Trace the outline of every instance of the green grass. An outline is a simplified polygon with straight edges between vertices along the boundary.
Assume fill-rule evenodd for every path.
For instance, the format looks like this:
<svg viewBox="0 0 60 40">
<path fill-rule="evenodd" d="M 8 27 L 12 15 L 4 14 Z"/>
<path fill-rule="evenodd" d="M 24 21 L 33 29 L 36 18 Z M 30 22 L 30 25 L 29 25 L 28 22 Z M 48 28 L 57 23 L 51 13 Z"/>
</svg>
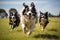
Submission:
<svg viewBox="0 0 60 40">
<path fill-rule="evenodd" d="M 37 23 L 35 28 L 30 36 L 28 36 L 22 32 L 21 25 L 18 25 L 20 26 L 15 29 L 17 30 L 11 31 L 10 30 L 9 22 L 8 18 L 6 19 L 7 18 L 3 19 L 0 19 L 0 40 L 59 40 L 60 38 L 60 18 L 54 17 L 56 18 L 53 17 L 49 18 L 49 23 L 46 27 L 43 33 L 40 27 L 39 22 Z"/>
</svg>

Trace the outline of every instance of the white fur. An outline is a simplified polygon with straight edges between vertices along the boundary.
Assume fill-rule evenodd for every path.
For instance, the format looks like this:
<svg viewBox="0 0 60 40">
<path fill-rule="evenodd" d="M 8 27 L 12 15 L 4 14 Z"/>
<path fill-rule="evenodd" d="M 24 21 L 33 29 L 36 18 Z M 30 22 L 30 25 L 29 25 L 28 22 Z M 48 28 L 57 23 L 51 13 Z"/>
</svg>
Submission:
<svg viewBox="0 0 60 40">
<path fill-rule="evenodd" d="M 25 16 L 21 14 L 20 20 L 21 18 L 21 24 L 23 32 L 25 32 L 28 34 L 28 36 L 31 32 L 32 34 L 32 32 L 35 27 L 35 23 L 36 19 L 35 18 L 30 20 L 28 20 Z M 26 27 L 28 30 L 27 31 L 29 32 L 26 32 L 26 29 Z M 26 23 L 27 25 L 28 26 L 25 25 Z M 27 28 L 30 27 L 32 28 Z"/>
</svg>

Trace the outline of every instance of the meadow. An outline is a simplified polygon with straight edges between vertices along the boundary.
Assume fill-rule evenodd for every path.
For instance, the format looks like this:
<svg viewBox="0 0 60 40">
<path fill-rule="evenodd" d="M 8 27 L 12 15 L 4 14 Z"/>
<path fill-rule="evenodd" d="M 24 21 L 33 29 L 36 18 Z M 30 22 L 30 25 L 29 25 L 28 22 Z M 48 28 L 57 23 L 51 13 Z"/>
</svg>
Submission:
<svg viewBox="0 0 60 40">
<path fill-rule="evenodd" d="M 45 32 L 42 31 L 40 27 L 39 22 L 37 23 L 35 28 L 30 36 L 27 35 L 23 33 L 21 28 L 21 24 L 15 29 L 17 30 L 10 31 L 9 19 L 8 18 L 0 19 L 0 40 L 60 40 L 60 17 L 49 17 L 49 22 L 44 31 Z"/>
</svg>

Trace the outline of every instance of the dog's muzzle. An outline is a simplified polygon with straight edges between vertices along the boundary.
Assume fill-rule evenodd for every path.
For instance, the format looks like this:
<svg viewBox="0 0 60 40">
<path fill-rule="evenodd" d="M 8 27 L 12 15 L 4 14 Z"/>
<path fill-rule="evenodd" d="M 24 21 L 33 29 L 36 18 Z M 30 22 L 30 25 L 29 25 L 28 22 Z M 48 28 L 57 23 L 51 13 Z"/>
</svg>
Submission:
<svg viewBox="0 0 60 40">
<path fill-rule="evenodd" d="M 30 20 L 32 16 L 30 12 L 29 14 L 29 18 Z"/>
<path fill-rule="evenodd" d="M 11 21 L 16 21 L 16 18 L 15 17 L 11 17 Z"/>
</svg>

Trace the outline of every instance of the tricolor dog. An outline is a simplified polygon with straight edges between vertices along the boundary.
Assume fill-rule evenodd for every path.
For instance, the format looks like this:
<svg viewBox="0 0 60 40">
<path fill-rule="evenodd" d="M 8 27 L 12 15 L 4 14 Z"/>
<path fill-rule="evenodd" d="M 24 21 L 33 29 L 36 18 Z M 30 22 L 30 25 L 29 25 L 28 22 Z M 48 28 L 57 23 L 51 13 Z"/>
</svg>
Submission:
<svg viewBox="0 0 60 40">
<path fill-rule="evenodd" d="M 36 20 L 34 13 L 32 11 L 34 11 L 34 10 L 32 10 L 32 7 L 27 5 L 25 3 L 23 3 L 24 9 L 22 10 L 22 14 L 21 14 L 21 25 L 22 25 L 22 29 L 24 33 L 25 33 L 29 35 L 32 33 L 33 29 L 35 28 Z M 31 11 L 32 10 L 32 11 Z"/>
<path fill-rule="evenodd" d="M 48 12 L 42 13 L 40 10 L 40 19 L 39 17 L 40 26 L 42 30 L 43 32 L 45 28 L 49 22 L 48 19 Z"/>
<path fill-rule="evenodd" d="M 11 25 L 11 29 L 13 29 L 17 27 L 18 25 L 19 27 L 20 19 L 20 18 L 16 9 L 12 8 L 9 10 L 9 24 Z"/>
</svg>

